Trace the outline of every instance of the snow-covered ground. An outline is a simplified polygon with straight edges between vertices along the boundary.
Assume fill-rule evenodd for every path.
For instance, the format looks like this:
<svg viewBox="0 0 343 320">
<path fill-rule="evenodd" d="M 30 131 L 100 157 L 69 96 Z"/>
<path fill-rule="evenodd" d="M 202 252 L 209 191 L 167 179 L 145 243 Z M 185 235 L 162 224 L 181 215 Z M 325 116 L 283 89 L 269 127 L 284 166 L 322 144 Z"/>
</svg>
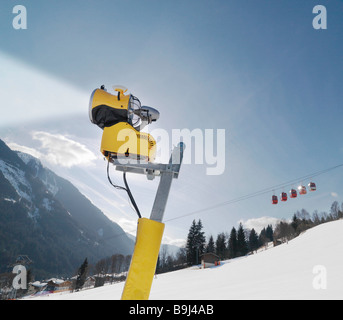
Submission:
<svg viewBox="0 0 343 320">
<path fill-rule="evenodd" d="M 288 243 L 249 256 L 223 262 L 220 266 L 207 269 L 190 268 L 160 275 L 154 280 L 151 292 L 150 299 L 175 300 L 189 299 L 194 300 L 229 299 L 343 299 L 343 220 L 323 224 L 311 229 Z M 28 299 L 95 300 L 120 299 L 124 283 L 120 283 L 73 293 L 54 294 Z"/>
</svg>

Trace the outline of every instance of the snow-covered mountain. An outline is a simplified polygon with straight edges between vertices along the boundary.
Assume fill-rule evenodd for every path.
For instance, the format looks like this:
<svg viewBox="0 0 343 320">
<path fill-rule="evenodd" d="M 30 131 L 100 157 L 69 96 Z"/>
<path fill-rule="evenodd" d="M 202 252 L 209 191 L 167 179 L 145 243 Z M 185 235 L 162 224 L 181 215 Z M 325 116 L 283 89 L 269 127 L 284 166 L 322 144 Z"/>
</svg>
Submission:
<svg viewBox="0 0 343 320">
<path fill-rule="evenodd" d="M 7 266 L 15 261 L 17 254 L 26 254 L 33 260 L 32 269 L 36 277 L 48 275 L 71 275 L 87 256 L 90 262 L 118 253 L 127 255 L 132 253 L 134 242 L 128 238 L 122 228 L 110 220 L 69 182 L 43 166 L 39 160 L 27 154 L 13 151 L 0 139 L 0 272 L 8 271 Z"/>
<path fill-rule="evenodd" d="M 154 280 L 150 296 L 151 300 L 202 300 L 255 299 L 343 299 L 343 219 L 323 224 L 308 230 L 296 238 L 284 244 L 261 251 L 256 254 L 222 262 L 220 266 L 206 269 L 201 269 L 194 267 L 159 275 Z M 29 299 L 58 299 L 65 300 L 90 299 L 119 300 L 122 292 L 124 283 L 120 283 L 74 293 L 54 294 Z"/>
</svg>

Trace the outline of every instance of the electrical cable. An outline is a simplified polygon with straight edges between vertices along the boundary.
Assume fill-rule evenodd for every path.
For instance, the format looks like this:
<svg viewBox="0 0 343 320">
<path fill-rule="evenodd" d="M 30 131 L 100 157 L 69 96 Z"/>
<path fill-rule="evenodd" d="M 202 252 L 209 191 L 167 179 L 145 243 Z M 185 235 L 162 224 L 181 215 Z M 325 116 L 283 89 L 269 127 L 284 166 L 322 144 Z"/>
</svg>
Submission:
<svg viewBox="0 0 343 320">
<path fill-rule="evenodd" d="M 108 180 L 113 187 L 117 189 L 127 191 L 126 188 L 119 186 L 113 183 L 110 177 L 109 172 L 109 165 L 110 161 L 108 161 L 107 166 L 107 174 Z"/>
<path fill-rule="evenodd" d="M 130 200 L 136 211 L 139 218 L 141 218 L 141 215 L 138 207 L 131 192 L 126 179 L 126 173 L 124 170 L 123 174 L 123 178 L 126 188 L 126 190 L 129 196 Z"/>
<path fill-rule="evenodd" d="M 127 182 L 126 177 L 126 173 L 124 170 L 123 175 L 123 179 L 125 184 L 125 188 L 121 186 L 114 184 L 111 179 L 109 173 L 109 165 L 110 161 L 108 161 L 107 166 L 107 174 L 108 180 L 113 187 L 119 190 L 123 190 L 126 191 L 133 206 L 139 218 L 141 218 L 141 214 L 137 205 L 132 194 Z"/>
</svg>

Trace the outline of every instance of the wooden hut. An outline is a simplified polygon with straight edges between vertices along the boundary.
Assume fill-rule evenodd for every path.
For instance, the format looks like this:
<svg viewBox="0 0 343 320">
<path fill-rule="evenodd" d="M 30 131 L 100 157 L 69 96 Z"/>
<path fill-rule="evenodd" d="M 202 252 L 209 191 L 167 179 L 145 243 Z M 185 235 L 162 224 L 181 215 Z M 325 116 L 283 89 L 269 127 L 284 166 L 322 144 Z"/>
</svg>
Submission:
<svg viewBox="0 0 343 320">
<path fill-rule="evenodd" d="M 210 252 L 211 253 L 206 253 L 202 255 L 201 256 L 201 264 L 202 268 L 206 268 L 219 265 L 220 263 L 220 258 L 219 256 L 215 254 Z"/>
</svg>

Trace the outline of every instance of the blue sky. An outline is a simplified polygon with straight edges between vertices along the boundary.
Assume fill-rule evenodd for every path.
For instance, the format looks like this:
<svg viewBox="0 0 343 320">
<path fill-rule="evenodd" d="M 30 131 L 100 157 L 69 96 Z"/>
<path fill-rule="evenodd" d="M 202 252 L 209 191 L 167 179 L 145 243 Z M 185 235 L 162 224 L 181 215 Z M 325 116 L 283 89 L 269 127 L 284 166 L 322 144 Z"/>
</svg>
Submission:
<svg viewBox="0 0 343 320">
<path fill-rule="evenodd" d="M 121 216 L 134 224 L 134 212 L 127 206 L 127 197 L 112 190 L 106 183 L 105 166 L 98 151 L 102 132 L 88 121 L 88 99 L 93 89 L 101 85 L 123 84 L 145 104 L 157 108 L 161 114 L 160 120 L 150 129 L 161 128 L 169 132 L 173 129 L 226 129 L 226 171 L 220 176 L 206 176 L 206 165 L 183 165 L 179 180 L 174 180 L 166 214 L 166 219 L 189 213 L 324 169 L 343 163 L 342 123 L 343 81 L 343 2 L 336 0 L 324 1 L 266 0 L 198 1 L 24 1 L 19 2 L 27 8 L 28 30 L 14 30 L 12 26 L 12 10 L 17 1 L 4 0 L 0 5 L 0 83 L 2 90 L 2 118 L 0 122 L 1 138 L 10 143 L 35 150 L 45 164 L 71 180 L 99 206 L 105 202 L 96 191 L 103 187 L 107 199 L 111 198 L 115 203 L 103 204 L 103 210 L 118 222 Z M 342 169 L 317 177 L 318 192 L 277 206 L 271 206 L 269 194 L 166 223 L 166 236 L 177 239 L 184 237 L 193 219 L 202 218 L 206 232 L 216 235 L 220 231 L 229 231 L 238 221 L 264 217 L 290 218 L 295 211 L 300 209 L 328 211 L 333 200 L 343 202 Z M 158 181 L 148 182 L 141 177 L 130 177 L 129 181 L 140 205 L 148 217 Z M 56 158 L 43 156 L 57 151 L 47 144 L 53 141 L 51 135 L 79 151 L 85 160 L 66 158 L 64 164 L 70 163 L 70 167 L 65 167 Z M 320 4 L 327 8 L 328 30 L 316 30 L 312 27 L 313 7 Z M 88 153 L 82 153 L 82 145 L 97 156 L 96 160 Z"/>
</svg>

